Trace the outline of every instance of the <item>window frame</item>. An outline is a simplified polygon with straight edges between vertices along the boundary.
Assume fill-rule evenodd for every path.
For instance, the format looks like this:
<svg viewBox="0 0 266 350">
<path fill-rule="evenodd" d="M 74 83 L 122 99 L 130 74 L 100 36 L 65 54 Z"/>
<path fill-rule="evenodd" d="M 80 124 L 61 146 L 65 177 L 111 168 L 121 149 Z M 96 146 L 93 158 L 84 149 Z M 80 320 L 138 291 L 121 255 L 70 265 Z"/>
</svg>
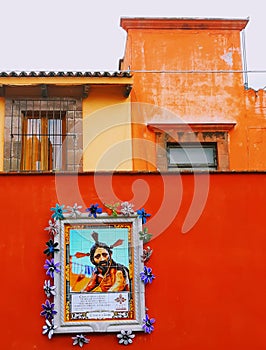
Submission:
<svg viewBox="0 0 266 350">
<path fill-rule="evenodd" d="M 56 110 L 54 111 L 41 109 L 41 111 L 33 110 L 21 111 L 22 115 L 22 142 L 20 170 L 23 171 L 38 171 L 65 170 L 66 148 L 64 142 L 66 135 L 66 111 L 60 111 Z M 54 166 L 54 156 L 56 156 L 56 152 L 50 139 L 53 134 L 49 132 L 49 120 L 57 120 L 61 121 L 61 132 L 59 133 L 62 139 L 60 151 L 61 155 L 61 165 L 59 169 Z M 40 121 L 40 133 L 31 132 L 33 133 L 28 133 L 28 122 L 33 119 Z M 33 148 L 34 142 L 34 136 L 36 136 L 39 142 L 37 159 L 38 158 L 39 165 L 34 164 L 32 160 L 34 152 Z M 31 151 L 28 152 L 29 147 L 27 142 L 32 139 Z"/>
<path fill-rule="evenodd" d="M 228 171 L 230 168 L 230 147 L 229 143 L 230 137 L 230 133 L 236 125 L 236 121 L 232 120 L 225 120 L 218 122 L 211 122 L 206 120 L 203 122 L 198 121 L 187 123 L 181 120 L 174 122 L 153 121 L 147 124 L 147 128 L 154 134 L 154 140 L 156 147 L 156 168 L 160 171 L 174 171 L 175 169 L 168 169 L 167 148 L 166 144 L 169 142 L 183 143 L 196 142 L 204 143 L 215 142 L 217 145 L 217 169 L 213 171 Z M 181 167 L 178 171 L 184 171 Z M 193 170 L 197 171 L 197 167 Z"/>
</svg>

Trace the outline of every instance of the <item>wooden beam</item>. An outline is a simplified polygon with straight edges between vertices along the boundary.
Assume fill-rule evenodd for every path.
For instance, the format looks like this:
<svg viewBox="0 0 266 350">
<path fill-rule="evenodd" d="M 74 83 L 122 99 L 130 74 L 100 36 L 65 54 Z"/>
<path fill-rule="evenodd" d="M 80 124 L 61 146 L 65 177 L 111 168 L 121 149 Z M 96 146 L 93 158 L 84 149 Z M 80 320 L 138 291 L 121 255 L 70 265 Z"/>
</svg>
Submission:
<svg viewBox="0 0 266 350">
<path fill-rule="evenodd" d="M 132 89 L 132 85 L 130 84 L 129 84 L 125 86 L 123 96 L 126 98 L 128 98 Z"/>
<path fill-rule="evenodd" d="M 83 85 L 83 89 L 82 96 L 83 98 L 87 98 L 89 93 L 90 87 L 90 86 L 86 84 L 87 85 Z"/>
<path fill-rule="evenodd" d="M 2 84 L 0 84 L 0 97 L 4 97 L 5 95 L 5 86 Z"/>
<path fill-rule="evenodd" d="M 48 96 L 47 84 L 41 84 L 41 97 L 43 98 L 47 98 Z"/>
</svg>

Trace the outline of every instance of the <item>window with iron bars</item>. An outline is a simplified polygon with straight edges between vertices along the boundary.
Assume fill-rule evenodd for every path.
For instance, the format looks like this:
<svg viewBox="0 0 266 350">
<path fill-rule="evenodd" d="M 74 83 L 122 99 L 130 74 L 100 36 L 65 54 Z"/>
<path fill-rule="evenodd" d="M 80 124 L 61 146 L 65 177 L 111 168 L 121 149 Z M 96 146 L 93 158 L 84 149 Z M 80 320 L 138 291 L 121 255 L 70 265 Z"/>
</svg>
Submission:
<svg viewBox="0 0 266 350">
<path fill-rule="evenodd" d="M 14 171 L 18 172 L 31 171 L 35 172 L 50 171 L 77 171 L 81 170 L 82 147 L 82 114 L 81 101 L 72 99 L 45 99 L 41 100 L 27 99 L 6 100 L 5 137 L 5 148 L 4 165 L 6 171 Z"/>
</svg>

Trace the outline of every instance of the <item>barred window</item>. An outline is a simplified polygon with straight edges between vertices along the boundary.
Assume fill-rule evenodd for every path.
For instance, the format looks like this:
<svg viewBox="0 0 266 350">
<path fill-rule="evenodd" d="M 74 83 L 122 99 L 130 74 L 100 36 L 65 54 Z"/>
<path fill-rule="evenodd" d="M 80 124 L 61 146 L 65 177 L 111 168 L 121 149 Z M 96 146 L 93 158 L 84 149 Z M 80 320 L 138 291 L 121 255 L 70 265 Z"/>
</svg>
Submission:
<svg viewBox="0 0 266 350">
<path fill-rule="evenodd" d="M 39 100 L 27 99 L 19 100 L 7 100 L 6 105 L 5 146 L 5 157 L 4 162 L 6 171 L 75 171 L 80 170 L 81 166 L 82 148 L 82 118 L 81 101 L 72 99 L 47 99 Z"/>
</svg>

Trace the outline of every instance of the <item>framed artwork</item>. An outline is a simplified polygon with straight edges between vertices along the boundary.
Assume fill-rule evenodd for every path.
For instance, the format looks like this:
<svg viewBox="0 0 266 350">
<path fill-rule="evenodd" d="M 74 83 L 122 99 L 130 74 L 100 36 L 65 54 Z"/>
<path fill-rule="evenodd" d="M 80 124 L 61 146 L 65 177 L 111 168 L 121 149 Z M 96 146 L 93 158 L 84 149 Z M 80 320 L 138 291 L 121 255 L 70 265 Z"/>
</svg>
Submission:
<svg viewBox="0 0 266 350">
<path fill-rule="evenodd" d="M 143 331 L 143 320 L 145 316 L 145 287 L 140 278 L 140 274 L 144 267 L 141 257 L 143 253 L 143 240 L 139 239 L 139 234 L 142 230 L 142 220 L 136 215 L 121 217 L 101 216 L 94 218 L 82 215 L 76 219 L 66 215 L 60 221 L 60 234 L 54 237 L 54 245 L 59 249 L 54 255 L 54 266 L 60 266 L 60 273 L 54 274 L 54 285 L 57 291 L 54 297 L 54 304 L 57 312 L 54 316 L 54 333 L 101 332 L 117 332 L 129 328 L 133 331 Z"/>
</svg>

